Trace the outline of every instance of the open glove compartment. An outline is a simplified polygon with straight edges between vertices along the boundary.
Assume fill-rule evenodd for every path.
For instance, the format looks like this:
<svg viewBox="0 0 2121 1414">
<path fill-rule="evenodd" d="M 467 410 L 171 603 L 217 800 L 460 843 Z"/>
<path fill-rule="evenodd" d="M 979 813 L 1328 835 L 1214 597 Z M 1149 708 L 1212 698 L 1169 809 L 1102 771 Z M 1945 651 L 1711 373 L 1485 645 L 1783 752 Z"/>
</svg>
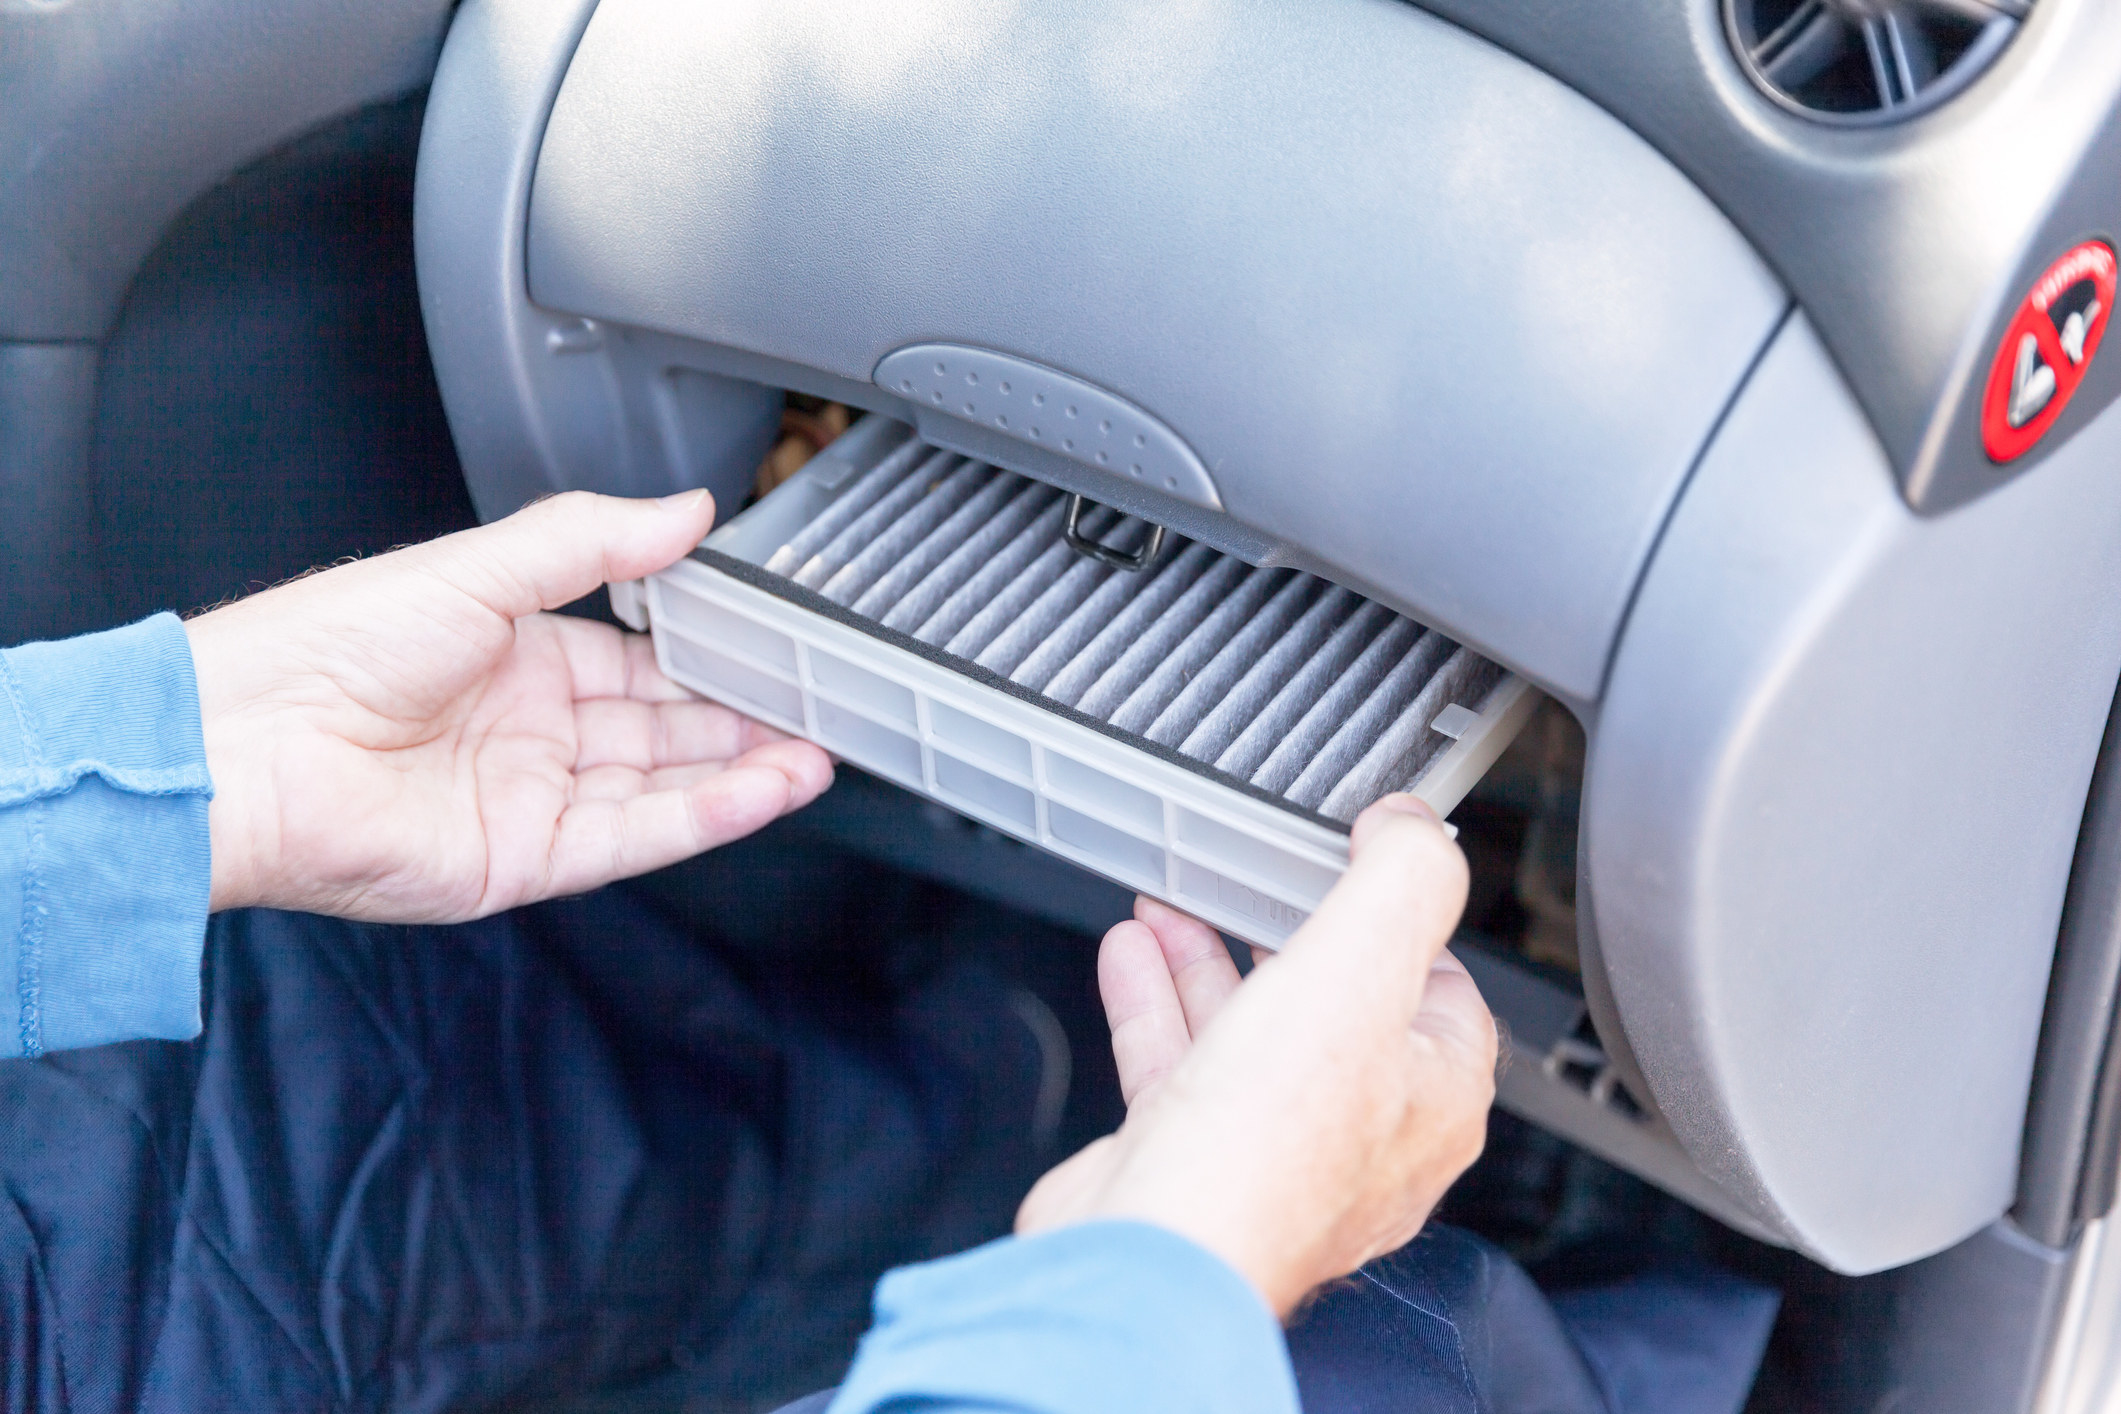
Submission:
<svg viewBox="0 0 2121 1414">
<path fill-rule="evenodd" d="M 1957 1242 L 2009 1206 L 2054 934 L 2086 786 L 2121 656 L 2121 501 L 2106 488 L 2121 431 L 2101 417 L 2029 474 L 1941 517 L 1911 511 L 1862 408 L 1765 261 L 1691 181 L 1620 121 L 1544 71 L 1398 0 L 1009 6 L 941 0 L 697 6 L 662 0 L 470 2 L 450 35 L 430 105 L 417 212 L 423 294 L 443 392 L 480 508 L 491 516 L 561 486 L 645 492 L 706 483 L 737 507 L 788 389 L 869 410 L 868 435 L 935 457 L 933 481 L 984 467 L 922 535 L 980 494 L 1102 507 L 1078 528 L 1127 548 L 1164 526 L 1167 562 L 1254 586 L 1229 614 L 1264 645 L 1326 595 L 1345 595 L 1439 655 L 1293 799 L 1220 762 L 1228 743 L 1171 697 L 1107 715 L 1012 675 L 1052 646 L 936 643 L 863 598 L 894 566 L 836 601 L 829 579 L 884 539 L 860 537 L 806 585 L 800 521 L 828 518 L 827 467 L 771 494 L 645 593 L 667 655 L 733 643 L 740 669 L 786 652 L 749 701 L 830 742 L 829 710 L 872 738 L 874 767 L 1014 831 L 1270 942 L 1330 878 L 1346 773 L 1377 750 L 1375 781 L 1406 785 L 1509 722 L 1498 692 L 1534 685 L 1565 704 L 1589 733 L 1579 878 L 1583 999 L 1612 1078 L 1641 1102 L 1633 1137 L 1594 1145 L 1732 1221 L 1851 1272 L 1902 1263 Z M 1288 910 L 1278 925 L 1186 889 L 1188 863 Z M 1205 849 L 1200 821 L 1284 851 L 1284 893 L 1253 887 L 1282 865 Z M 1055 805 L 1119 836 L 1102 866 L 1052 824 Z M 1150 800 L 1055 782 L 1052 760 L 1100 772 Z M 1479 673 L 1412 708 L 1446 660 Z M 1581 1138 L 1593 1123 L 1551 1108 L 1535 1116 Z"/>
<path fill-rule="evenodd" d="M 647 581 L 639 608 L 668 675 L 1001 830 L 1195 913 L 1245 941 L 1277 947 L 1315 908 L 1347 862 L 1347 825 L 1363 807 L 1389 791 L 1408 789 L 1448 814 L 1531 715 L 1538 696 L 1520 679 L 1434 631 L 1300 571 L 1257 568 L 1202 545 L 1182 543 L 1023 477 L 925 444 L 901 425 L 871 414 L 784 485 L 713 533 L 692 560 Z"/>
</svg>

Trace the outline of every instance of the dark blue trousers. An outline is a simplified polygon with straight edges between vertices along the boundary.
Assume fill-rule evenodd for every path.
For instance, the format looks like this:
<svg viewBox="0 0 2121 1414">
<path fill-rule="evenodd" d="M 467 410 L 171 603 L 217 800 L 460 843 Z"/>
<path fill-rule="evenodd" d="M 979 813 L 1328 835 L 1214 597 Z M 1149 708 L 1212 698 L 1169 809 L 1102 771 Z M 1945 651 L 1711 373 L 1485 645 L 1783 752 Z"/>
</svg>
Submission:
<svg viewBox="0 0 2121 1414">
<path fill-rule="evenodd" d="M 1606 1284 L 1547 1295 L 1500 1249 L 1463 1230 L 1432 1222 L 1414 1242 L 1324 1292 L 1289 1328 L 1290 1351 L 1307 1414 L 1738 1414 L 1745 1404 L 1780 1302 L 1776 1292 L 1721 1273 L 1701 1269 L 1654 1271 Z"/>
<path fill-rule="evenodd" d="M 1029 1148 L 1038 1054 L 995 979 L 948 961 L 899 978 L 770 958 L 747 973 L 649 906 L 613 890 L 459 928 L 374 927 L 263 912 L 216 918 L 207 951 L 207 1034 L 194 1044 L 136 1043 L 0 1066 L 0 1411 L 423 1410 L 548 1397 L 681 1372 L 695 1409 L 755 1409 L 836 1380 L 867 1319 L 871 1285 L 888 1266 L 954 1251 L 1001 1233 L 1041 1160 Z"/>
<path fill-rule="evenodd" d="M 138 1043 L 0 1065 L 0 1413 L 331 1410 L 758 1411 L 837 1380 L 868 1318 L 870 1288 L 885 1268 L 961 1249 L 1005 1231 L 1018 1198 L 1046 1160 L 1030 1142 L 1040 1054 L 1000 981 L 959 954 L 874 947 L 873 934 L 783 948 L 753 935 L 719 947 L 636 894 L 614 890 L 457 928 L 376 927 L 264 912 L 216 918 L 207 951 L 207 1033 L 195 1044 Z M 1415 1244 L 1323 1294 L 1290 1328 L 1290 1347 L 1311 1413 L 1736 1414 L 1773 1310 L 1772 1294 L 1688 1287 L 1544 1297 L 1499 1250 L 1435 1224 Z M 895 926 L 874 886 L 781 880 L 798 900 L 840 887 L 845 908 L 813 908 L 794 932 Z"/>
<path fill-rule="evenodd" d="M 1287 1340 L 1305 1414 L 1740 1414 L 1778 1307 L 1775 1292 L 1712 1271 L 1666 1272 L 1564 1293 L 1550 1300 L 1504 1252 L 1464 1230 L 1432 1222 L 1413 1243 L 1320 1292 L 1290 1323 Z M 790 1404 L 778 1414 L 824 1414 L 830 1391 Z"/>
</svg>

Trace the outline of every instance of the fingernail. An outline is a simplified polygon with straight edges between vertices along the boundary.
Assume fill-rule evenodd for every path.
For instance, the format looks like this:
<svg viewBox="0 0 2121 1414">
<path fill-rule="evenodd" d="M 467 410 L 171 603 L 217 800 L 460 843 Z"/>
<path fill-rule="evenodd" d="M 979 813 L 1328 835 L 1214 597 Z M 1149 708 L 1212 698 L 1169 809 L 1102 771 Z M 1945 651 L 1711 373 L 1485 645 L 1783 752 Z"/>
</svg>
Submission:
<svg viewBox="0 0 2121 1414">
<path fill-rule="evenodd" d="M 1392 812 L 1417 816 L 1441 825 L 1441 818 L 1427 802 L 1410 793 L 1401 792 L 1384 796 L 1376 803 L 1378 807 Z"/>
<path fill-rule="evenodd" d="M 689 491 L 671 494 L 659 498 L 658 504 L 673 509 L 695 509 L 710 497 L 710 493 L 705 487 Z"/>
</svg>

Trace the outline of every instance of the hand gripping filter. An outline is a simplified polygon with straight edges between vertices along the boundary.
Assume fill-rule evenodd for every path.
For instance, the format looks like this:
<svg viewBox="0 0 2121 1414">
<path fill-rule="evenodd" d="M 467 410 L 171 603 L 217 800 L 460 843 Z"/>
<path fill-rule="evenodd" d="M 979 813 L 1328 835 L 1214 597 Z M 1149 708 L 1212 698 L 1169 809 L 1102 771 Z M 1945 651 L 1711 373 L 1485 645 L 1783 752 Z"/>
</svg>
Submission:
<svg viewBox="0 0 2121 1414">
<path fill-rule="evenodd" d="M 1081 552 L 1071 537 L 1124 551 L 1151 544 L 1152 527 L 1099 506 L 1085 509 L 1055 488 L 921 442 L 902 424 L 870 415 L 784 484 L 710 536 L 691 559 L 613 597 L 628 618 L 645 609 L 663 670 L 681 684 L 819 743 L 852 762 L 1262 945 L 1277 946 L 1308 915 L 1347 863 L 1346 823 L 1378 796 L 1407 788 L 1447 814 L 1529 718 L 1537 696 L 1525 682 L 1442 635 L 1338 586 L 1299 571 L 1253 567 L 1202 544 L 1172 538 L 1139 570 Z"/>
</svg>

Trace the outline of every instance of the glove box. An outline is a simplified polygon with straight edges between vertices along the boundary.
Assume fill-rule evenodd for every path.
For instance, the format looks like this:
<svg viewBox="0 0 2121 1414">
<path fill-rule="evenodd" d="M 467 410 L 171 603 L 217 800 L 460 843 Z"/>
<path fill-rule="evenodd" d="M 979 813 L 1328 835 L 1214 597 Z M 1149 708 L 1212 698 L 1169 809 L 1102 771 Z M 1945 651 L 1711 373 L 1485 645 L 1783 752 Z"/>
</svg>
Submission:
<svg viewBox="0 0 2121 1414">
<path fill-rule="evenodd" d="M 1841 163 L 1818 220 L 1875 174 L 1858 136 L 1800 169 L 1798 121 L 1753 103 L 1726 51 L 1708 92 L 1743 116 L 1714 155 L 1629 125 L 1550 71 L 1400 0 L 854 4 L 699 7 L 676 0 L 466 0 L 436 73 L 418 175 L 416 235 L 428 335 L 469 485 L 489 517 L 565 486 L 642 494 L 704 484 L 738 508 L 791 392 L 868 413 L 841 441 L 633 595 L 671 674 L 986 823 L 1271 946 L 1305 914 L 1345 861 L 1345 823 L 1366 798 L 1405 785 L 1450 808 L 1539 701 L 1574 718 L 1586 742 L 1573 896 L 1580 986 L 1483 958 L 1481 978 L 1526 1054 L 1503 1075 L 1503 1101 L 1739 1226 L 1852 1273 L 1913 1261 L 1977 1232 L 2012 1206 L 2058 925 L 2091 771 L 2121 665 L 2121 425 L 2104 406 L 2121 360 L 2102 356 L 2040 450 L 2003 474 L 1950 417 L 1919 438 L 1873 378 L 1935 334 L 1963 383 L 2051 259 L 2113 223 L 2053 165 L 2021 169 L 2028 217 L 1843 228 L 1826 287 L 1802 231 L 1734 220 L 1757 190 Z M 1951 267 L 1972 293 L 1864 303 L 1961 224 L 1991 242 Z M 1949 511 L 1921 501 L 1909 446 L 1961 452 Z M 1863 322 L 1904 306 L 1954 325 Z"/>
</svg>

